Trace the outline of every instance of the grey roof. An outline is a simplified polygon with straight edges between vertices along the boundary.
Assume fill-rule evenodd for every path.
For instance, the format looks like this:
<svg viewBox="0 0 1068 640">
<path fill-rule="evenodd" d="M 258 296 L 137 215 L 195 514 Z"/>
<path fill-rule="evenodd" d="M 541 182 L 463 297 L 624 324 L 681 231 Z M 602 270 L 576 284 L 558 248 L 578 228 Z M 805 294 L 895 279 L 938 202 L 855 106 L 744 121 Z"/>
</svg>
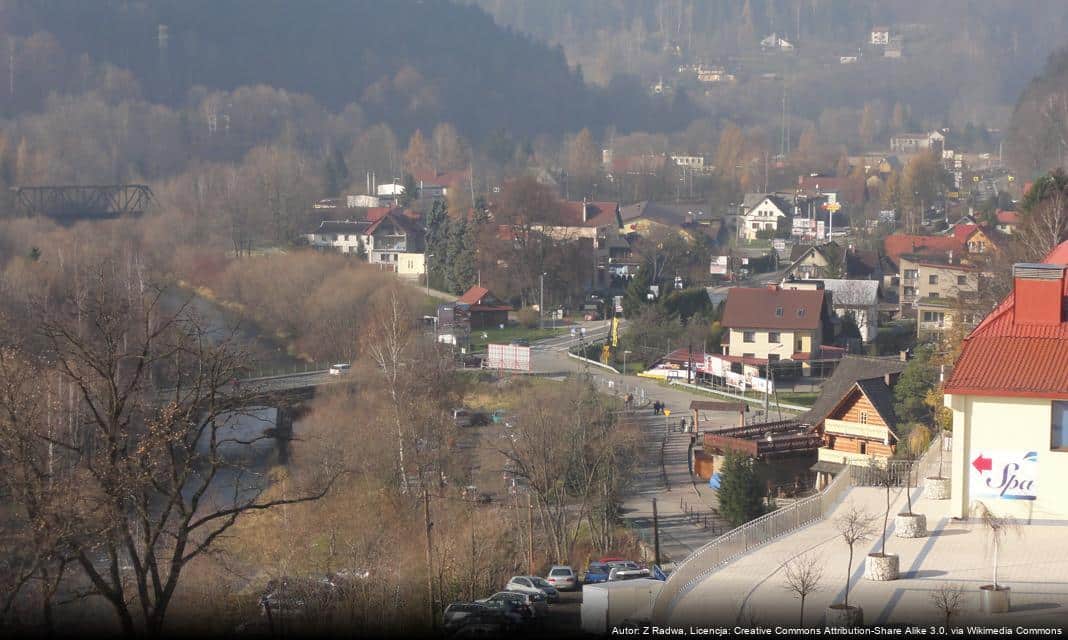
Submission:
<svg viewBox="0 0 1068 640">
<path fill-rule="evenodd" d="M 891 389 L 886 384 L 882 377 L 857 380 L 857 384 L 868 398 L 892 431 L 897 432 L 896 426 L 897 422 L 893 406 L 893 395 Z"/>
<path fill-rule="evenodd" d="M 802 422 L 816 423 L 824 419 L 850 390 L 858 380 L 881 378 L 886 375 L 899 374 L 904 371 L 907 363 L 895 357 L 879 357 L 852 355 L 846 354 L 840 361 L 833 375 L 824 383 L 820 394 L 809 411 L 798 417 Z"/>
<path fill-rule="evenodd" d="M 642 201 L 620 207 L 620 217 L 625 222 L 639 218 L 648 218 L 668 225 L 681 226 L 687 223 L 690 217 L 696 222 L 703 220 L 712 220 L 718 216 L 713 216 L 712 211 L 707 202 L 675 203 L 663 203 L 647 201 Z"/>
<path fill-rule="evenodd" d="M 319 227 L 312 233 L 323 234 L 363 234 L 370 225 L 370 221 L 322 221 Z"/>
<path fill-rule="evenodd" d="M 832 293 L 831 303 L 833 307 L 843 306 L 866 307 L 877 305 L 879 281 L 872 280 L 823 279 L 824 289 Z"/>
</svg>

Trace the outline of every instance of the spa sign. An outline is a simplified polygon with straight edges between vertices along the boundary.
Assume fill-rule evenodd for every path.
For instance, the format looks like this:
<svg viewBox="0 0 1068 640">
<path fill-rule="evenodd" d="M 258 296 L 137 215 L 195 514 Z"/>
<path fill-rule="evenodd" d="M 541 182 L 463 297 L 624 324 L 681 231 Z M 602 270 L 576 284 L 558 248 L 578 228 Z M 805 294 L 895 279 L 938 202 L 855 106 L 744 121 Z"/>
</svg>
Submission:
<svg viewBox="0 0 1068 640">
<path fill-rule="evenodd" d="M 1016 500 L 1035 500 L 1037 495 L 1037 451 L 999 451 L 981 450 L 971 462 L 970 477 L 971 493 L 973 498 L 986 498 Z"/>
</svg>

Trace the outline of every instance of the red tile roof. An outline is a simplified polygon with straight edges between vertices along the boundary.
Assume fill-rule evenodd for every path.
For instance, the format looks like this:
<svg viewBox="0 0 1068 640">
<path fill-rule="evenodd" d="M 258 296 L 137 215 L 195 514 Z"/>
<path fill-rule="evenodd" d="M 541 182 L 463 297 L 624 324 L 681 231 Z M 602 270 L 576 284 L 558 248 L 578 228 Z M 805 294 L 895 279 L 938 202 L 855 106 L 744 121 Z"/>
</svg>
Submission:
<svg viewBox="0 0 1068 640">
<path fill-rule="evenodd" d="M 1014 225 L 1019 224 L 1021 220 L 1018 212 L 999 210 L 996 213 L 996 219 L 999 224 Z"/>
<path fill-rule="evenodd" d="M 784 290 L 780 288 L 746 288 L 736 287 L 729 289 L 722 321 L 724 327 L 733 328 L 786 329 L 815 330 L 821 328 L 825 299 L 825 291 L 799 290 Z M 782 314 L 776 313 L 782 308 Z"/>
<path fill-rule="evenodd" d="M 956 236 L 927 236 L 900 234 L 891 234 L 884 239 L 884 253 L 896 265 L 900 264 L 901 255 L 929 253 L 944 253 L 951 251 L 964 252 L 964 245 Z"/>
<path fill-rule="evenodd" d="M 491 291 L 481 286 L 475 285 L 466 291 L 457 301 L 458 303 L 470 305 L 472 311 L 509 311 L 513 309 L 509 306 L 504 304 L 493 295 Z"/>
<path fill-rule="evenodd" d="M 420 213 L 410 209 L 406 209 L 399 207 L 369 207 L 367 211 L 365 219 L 370 222 L 376 222 L 388 214 L 400 215 L 417 220 L 421 220 L 422 216 Z"/>
<path fill-rule="evenodd" d="M 413 177 L 417 182 L 421 182 L 427 185 L 440 185 L 448 187 L 460 187 L 466 185 L 469 179 L 469 174 L 468 170 L 464 170 L 444 172 L 429 170 L 413 171 Z"/>
<path fill-rule="evenodd" d="M 1068 324 L 1062 311 L 1061 322 L 1056 324 L 1041 324 L 1027 323 L 1015 313 L 1015 295 L 1011 294 L 979 324 L 965 340 L 961 354 L 944 389 L 946 393 L 968 395 L 1049 397 L 1068 398 Z M 1050 264 L 1068 264 L 1068 241 L 1058 246 L 1043 262 Z M 1068 305 L 1068 283 L 1062 283 L 1060 290 L 1062 310 Z"/>
</svg>

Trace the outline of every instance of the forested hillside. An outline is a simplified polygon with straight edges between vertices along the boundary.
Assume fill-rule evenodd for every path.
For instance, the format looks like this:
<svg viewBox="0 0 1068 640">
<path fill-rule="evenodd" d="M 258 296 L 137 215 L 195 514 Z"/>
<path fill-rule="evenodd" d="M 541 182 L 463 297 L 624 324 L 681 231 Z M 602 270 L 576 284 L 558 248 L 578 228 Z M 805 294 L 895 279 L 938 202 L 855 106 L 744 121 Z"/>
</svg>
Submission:
<svg viewBox="0 0 1068 640">
<path fill-rule="evenodd" d="M 1064 48 L 1051 55 L 1042 73 L 1033 78 L 1016 105 L 1008 131 L 1005 149 L 1007 159 L 1016 170 L 1028 176 L 1034 176 L 1052 166 L 1064 167 L 1068 145 L 1068 48 Z"/>
<path fill-rule="evenodd" d="M 228 91 L 243 86 L 265 85 L 293 93 L 305 94 L 333 112 L 356 107 L 369 122 L 385 121 L 402 135 L 440 121 L 452 122 L 467 136 L 503 128 L 520 135 L 576 130 L 594 120 L 626 128 L 684 126 L 693 112 L 685 105 L 658 105 L 655 113 L 646 98 L 619 84 L 612 92 L 587 89 L 580 72 L 569 69 L 562 52 L 496 24 L 483 10 L 442 0 L 352 0 L 270 1 L 148 0 L 136 3 L 114 0 L 85 3 L 0 1 L 0 30 L 7 71 L 0 92 L 0 110 L 7 116 L 42 109 L 49 93 L 79 93 L 95 85 L 93 68 L 101 62 L 130 72 L 129 89 L 150 101 L 174 107 L 190 103 L 193 87 Z"/>
</svg>

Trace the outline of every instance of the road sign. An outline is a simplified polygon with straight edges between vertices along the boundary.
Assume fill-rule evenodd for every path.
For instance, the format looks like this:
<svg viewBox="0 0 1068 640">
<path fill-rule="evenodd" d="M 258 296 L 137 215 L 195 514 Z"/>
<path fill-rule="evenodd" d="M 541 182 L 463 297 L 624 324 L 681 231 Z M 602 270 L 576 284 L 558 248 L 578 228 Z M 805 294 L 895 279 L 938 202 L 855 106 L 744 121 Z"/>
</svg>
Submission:
<svg viewBox="0 0 1068 640">
<path fill-rule="evenodd" d="M 669 409 L 664 409 L 663 412 L 665 416 L 670 416 L 671 414 L 671 410 Z"/>
<path fill-rule="evenodd" d="M 973 182 L 977 183 L 980 181 L 980 177 L 978 176 L 973 176 Z"/>
<path fill-rule="evenodd" d="M 829 212 L 834 213 L 841 209 L 841 204 L 837 202 L 832 202 L 827 204 L 826 208 Z"/>
</svg>

